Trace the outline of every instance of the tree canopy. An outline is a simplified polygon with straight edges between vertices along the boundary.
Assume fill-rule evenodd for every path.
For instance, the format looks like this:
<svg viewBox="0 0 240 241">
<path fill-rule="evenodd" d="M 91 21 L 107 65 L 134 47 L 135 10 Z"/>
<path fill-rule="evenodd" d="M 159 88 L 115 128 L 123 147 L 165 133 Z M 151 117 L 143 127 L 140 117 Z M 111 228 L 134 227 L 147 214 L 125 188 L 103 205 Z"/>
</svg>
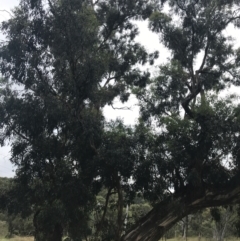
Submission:
<svg viewBox="0 0 240 241">
<path fill-rule="evenodd" d="M 101 237 L 104 222 L 109 204 L 110 196 L 116 195 L 117 218 L 113 236 L 108 240 L 157 240 L 181 218 L 192 212 L 205 207 L 234 203 L 239 201 L 240 186 L 239 180 L 240 110 L 235 96 L 221 97 L 222 92 L 230 86 L 239 86 L 240 51 L 235 46 L 231 36 L 227 36 L 225 30 L 230 24 L 239 29 L 240 10 L 239 1 L 205 0 L 134 1 L 40 0 L 21 0 L 19 6 L 14 9 L 12 18 L 2 23 L 1 30 L 7 39 L 0 46 L 1 91 L 0 114 L 1 126 L 0 139 L 2 145 L 11 138 L 11 162 L 17 166 L 14 190 L 18 192 L 17 199 L 26 202 L 34 213 L 35 237 L 37 241 L 45 240 L 60 241 L 65 229 L 74 240 L 90 236 L 97 239 Z M 137 27 L 132 20 L 149 20 L 149 28 L 159 36 L 161 42 L 170 51 L 171 56 L 165 64 L 159 66 L 159 73 L 153 77 L 147 72 L 142 71 L 140 67 L 146 63 L 153 64 L 159 52 L 150 53 L 134 39 L 138 33 Z M 103 115 L 103 108 L 107 105 L 112 105 L 114 98 L 126 103 L 131 93 L 138 98 L 140 107 L 140 118 L 134 127 L 126 126 L 119 120 L 108 123 Z M 137 223 L 124 235 L 124 207 L 130 204 L 139 193 L 153 205 L 153 209 Z M 97 204 L 96 196 L 104 187 L 107 191 L 100 221 L 93 231 L 89 229 L 90 215 Z"/>
</svg>

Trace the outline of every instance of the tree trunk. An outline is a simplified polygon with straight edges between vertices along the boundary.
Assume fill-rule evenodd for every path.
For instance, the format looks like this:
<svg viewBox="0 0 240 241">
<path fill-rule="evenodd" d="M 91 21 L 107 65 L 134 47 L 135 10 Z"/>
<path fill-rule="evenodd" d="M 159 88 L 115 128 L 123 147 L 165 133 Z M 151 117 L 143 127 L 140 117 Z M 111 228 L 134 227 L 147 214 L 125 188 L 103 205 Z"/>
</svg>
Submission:
<svg viewBox="0 0 240 241">
<path fill-rule="evenodd" d="M 54 228 L 46 231 L 47 230 L 44 230 L 41 224 L 39 224 L 38 220 L 38 216 L 41 211 L 42 210 L 38 210 L 34 215 L 33 222 L 35 228 L 34 241 L 62 241 L 63 233 L 63 228 L 61 224 L 57 222 L 55 223 Z"/>
<path fill-rule="evenodd" d="M 55 224 L 53 232 L 49 235 L 49 240 L 45 240 L 48 241 L 62 241 L 63 233 L 63 229 L 61 224 L 57 223 L 58 224 Z"/>
<path fill-rule="evenodd" d="M 218 221 L 220 222 L 215 221 L 214 236 L 216 241 L 223 241 L 225 236 L 226 230 L 229 223 L 229 220 L 231 216 L 231 212 L 229 206 L 223 215 L 221 215 L 221 220 Z"/>
<path fill-rule="evenodd" d="M 184 218 L 183 223 L 183 235 L 182 236 L 185 241 L 187 241 L 188 229 L 188 215 Z"/>
<path fill-rule="evenodd" d="M 123 229 L 123 220 L 124 222 L 123 215 L 123 199 L 122 186 L 121 188 L 120 177 L 119 179 L 118 174 L 116 174 L 116 178 L 118 198 L 117 211 L 118 209 L 117 224 L 116 236 L 115 240 L 118 241 L 120 241 Z"/>
<path fill-rule="evenodd" d="M 179 195 L 174 197 L 170 197 L 167 199 L 155 205 L 155 207 L 134 226 L 126 235 L 122 237 L 121 241 L 157 241 L 176 223 L 187 215 L 204 208 L 225 205 L 230 204 L 234 204 L 240 201 L 240 187 L 235 188 L 231 188 L 212 191 L 207 191 L 199 192 L 195 187 L 195 190 L 190 190 Z"/>
<path fill-rule="evenodd" d="M 56 223 L 58 224 L 55 224 L 54 228 L 51 233 L 47 233 L 43 231 L 37 230 L 35 231 L 34 240 L 37 241 L 62 241 L 63 233 L 63 229 L 61 225 L 61 224 Z"/>
<path fill-rule="evenodd" d="M 126 232 L 126 231 L 128 220 L 129 207 L 127 203 L 126 209 L 126 213 L 124 221 L 123 232 L 124 235 Z"/>
</svg>

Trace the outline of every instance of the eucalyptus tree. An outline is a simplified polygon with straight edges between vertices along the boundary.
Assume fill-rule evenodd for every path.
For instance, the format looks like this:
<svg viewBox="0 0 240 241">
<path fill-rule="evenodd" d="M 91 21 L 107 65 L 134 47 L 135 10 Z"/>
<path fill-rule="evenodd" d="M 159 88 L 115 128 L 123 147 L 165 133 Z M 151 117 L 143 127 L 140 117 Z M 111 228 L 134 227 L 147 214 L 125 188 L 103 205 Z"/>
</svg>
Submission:
<svg viewBox="0 0 240 241">
<path fill-rule="evenodd" d="M 236 96 L 221 97 L 224 90 L 227 90 L 229 86 L 239 86 L 240 51 L 234 45 L 233 36 L 228 36 L 227 27 L 231 25 L 239 29 L 240 9 L 239 1 L 206 0 L 166 0 L 151 14 L 149 28 L 158 34 L 161 42 L 170 51 L 171 55 L 167 62 L 159 67 L 159 74 L 149 81 L 146 88 L 135 88 L 135 92 L 140 102 L 142 122 L 154 131 L 155 148 L 148 149 L 144 156 L 145 160 L 138 165 L 138 172 L 134 173 L 135 182 L 140 184 L 143 177 L 152 177 L 145 180 L 142 191 L 154 203 L 154 208 L 133 227 L 121 240 L 128 241 L 158 240 L 170 227 L 182 218 L 192 212 L 207 207 L 239 202 L 240 185 L 239 187 L 239 138 L 240 130 L 238 101 Z M 145 162 L 149 162 L 148 169 Z"/>
<path fill-rule="evenodd" d="M 129 20 L 133 18 L 147 18 L 151 12 L 152 7 L 144 1 L 125 1 L 49 0 L 21 0 L 19 6 L 14 9 L 10 20 L 3 22 L 0 29 L 5 36 L 0 48 L 1 92 L 0 116 L 1 122 L 1 145 L 11 138 L 11 161 L 16 167 L 16 182 L 26 200 L 34 211 L 35 240 L 61 241 L 64 226 L 68 228 L 70 236 L 79 238 L 90 233 L 87 228 L 88 214 L 95 203 L 95 195 L 100 189 L 102 179 L 98 179 L 99 169 L 98 157 L 104 131 L 104 117 L 101 109 L 106 105 L 113 103 L 114 98 L 119 97 L 122 102 L 127 101 L 130 94 L 129 85 L 144 85 L 149 75 L 147 72 L 143 73 L 137 68 L 135 64 L 143 64 L 157 57 L 157 53 L 148 54 L 144 48 L 134 41 L 138 32 L 137 27 Z"/>
<path fill-rule="evenodd" d="M 113 240 L 157 240 L 179 220 L 191 212 L 206 207 L 232 203 L 239 201 L 239 132 L 240 110 L 232 97 L 221 99 L 218 95 L 230 85 L 239 86 L 240 51 L 234 48 L 231 38 L 226 36 L 226 29 L 231 23 L 238 29 L 240 16 L 239 1 L 207 0 L 187 0 L 137 1 L 29 0 L 22 0 L 10 20 L 2 24 L 1 29 L 7 38 L 0 47 L 0 67 L 2 75 L 1 101 L 0 110 L 2 145 L 9 137 L 12 141 L 12 155 L 11 160 L 17 167 L 16 180 L 22 195 L 35 212 L 34 221 L 36 232 L 35 237 L 37 241 L 46 240 L 61 240 L 63 227 L 67 227 L 69 234 L 77 240 L 92 233 L 88 228 L 88 214 L 95 203 L 95 196 L 103 185 L 107 188 L 110 195 L 113 189 L 117 193 L 118 201 L 117 229 L 114 235 Z M 152 79 L 145 73 L 136 68 L 136 64 L 152 63 L 157 53 L 149 54 L 138 44 L 134 41 L 138 31 L 130 19 L 150 18 L 150 29 L 158 33 L 161 41 L 171 52 L 169 62 L 159 67 L 159 75 Z M 102 109 L 105 105 L 113 103 L 114 98 L 119 97 L 122 102 L 127 101 L 131 91 L 137 95 L 141 106 L 141 122 L 133 129 L 125 127 L 120 123 L 105 125 Z M 123 223 L 123 190 L 127 193 L 129 201 L 137 191 L 150 201 L 154 208 L 121 238 Z M 127 180 L 131 176 L 135 182 L 130 186 Z"/>
</svg>

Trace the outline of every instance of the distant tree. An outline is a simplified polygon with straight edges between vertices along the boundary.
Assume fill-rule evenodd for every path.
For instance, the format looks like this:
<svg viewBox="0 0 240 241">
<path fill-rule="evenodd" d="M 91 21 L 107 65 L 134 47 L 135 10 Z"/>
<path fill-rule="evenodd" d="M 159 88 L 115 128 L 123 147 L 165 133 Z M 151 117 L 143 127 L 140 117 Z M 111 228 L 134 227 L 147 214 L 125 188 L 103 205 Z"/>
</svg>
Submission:
<svg viewBox="0 0 240 241">
<path fill-rule="evenodd" d="M 130 227 L 136 223 L 139 219 L 145 215 L 150 211 L 152 207 L 147 201 L 142 198 L 140 193 L 137 197 L 130 201 L 128 195 L 123 189 L 122 192 L 122 199 L 120 199 L 117 190 L 112 189 L 109 193 L 109 189 L 103 188 L 97 196 L 97 203 L 92 213 L 90 218 L 89 227 L 92 231 L 90 236 L 92 240 L 115 240 L 117 235 L 119 231 L 119 226 L 121 229 L 121 235 Z M 119 210 L 119 201 L 123 201 L 123 208 Z M 121 221 L 121 227 L 119 224 L 119 212 L 122 216 Z"/>
<path fill-rule="evenodd" d="M 233 216 L 232 209 L 229 207 L 228 207 L 224 209 L 215 208 L 211 209 L 211 213 L 213 217 L 215 222 L 214 221 L 213 234 L 213 238 L 217 241 L 223 241 L 226 235 L 227 230 L 230 225 L 232 224 L 231 219 Z"/>
<path fill-rule="evenodd" d="M 234 236 L 239 237 L 240 237 L 240 209 L 239 205 L 237 205 L 235 211 L 235 215 L 236 215 L 234 224 L 231 226 L 231 230 Z"/>
<path fill-rule="evenodd" d="M 28 206 L 26 201 L 20 202 L 21 198 L 14 183 L 14 179 L 10 178 L 0 178 L 0 212 L 1 216 L 0 217 L 0 221 L 5 221 L 8 228 L 8 233 L 5 235 L 10 238 L 13 234 L 24 235 L 33 235 L 34 231 L 32 220 L 33 214 L 30 206 Z"/>
</svg>

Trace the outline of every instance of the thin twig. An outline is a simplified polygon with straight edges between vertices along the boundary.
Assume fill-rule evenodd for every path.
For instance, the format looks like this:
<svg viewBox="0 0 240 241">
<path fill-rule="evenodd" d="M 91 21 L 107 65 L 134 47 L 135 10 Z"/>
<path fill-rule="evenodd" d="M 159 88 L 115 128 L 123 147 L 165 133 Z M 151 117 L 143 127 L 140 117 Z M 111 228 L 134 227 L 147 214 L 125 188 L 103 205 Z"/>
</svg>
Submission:
<svg viewBox="0 0 240 241">
<path fill-rule="evenodd" d="M 131 110 L 131 108 L 129 107 L 125 107 L 127 106 L 123 107 L 114 107 L 111 103 L 111 107 L 115 110 Z"/>
<path fill-rule="evenodd" d="M 5 10 L 0 10 L 1 12 L 5 12 L 8 13 L 12 18 L 13 16 L 9 11 Z"/>
</svg>

